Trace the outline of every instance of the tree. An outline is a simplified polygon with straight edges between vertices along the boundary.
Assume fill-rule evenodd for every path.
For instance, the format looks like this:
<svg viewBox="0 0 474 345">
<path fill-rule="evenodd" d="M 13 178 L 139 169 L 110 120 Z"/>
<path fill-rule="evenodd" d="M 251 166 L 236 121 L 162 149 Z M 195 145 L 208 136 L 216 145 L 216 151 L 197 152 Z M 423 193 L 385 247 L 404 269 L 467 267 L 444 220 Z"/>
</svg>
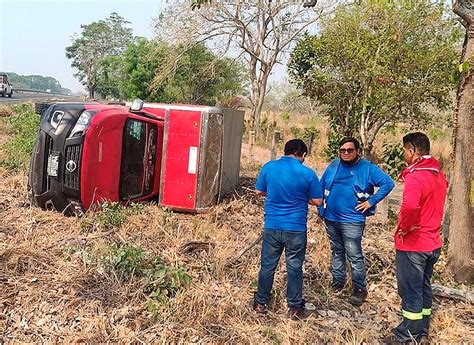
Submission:
<svg viewBox="0 0 474 345">
<path fill-rule="evenodd" d="M 66 48 L 66 57 L 73 60 L 71 65 L 79 71 L 74 75 L 87 87 L 89 94 L 89 98 L 94 98 L 94 95 L 98 80 L 103 69 L 100 68 L 104 58 L 111 56 L 117 56 L 123 53 L 127 45 L 133 41 L 132 29 L 126 26 L 130 23 L 121 18 L 117 13 L 113 12 L 106 20 L 102 20 L 85 25 L 81 25 L 82 31 L 81 35 L 74 35 L 72 39 L 72 45 Z"/>
<path fill-rule="evenodd" d="M 460 39 L 460 32 L 454 23 L 454 19 L 447 16 L 447 8 L 443 5 L 425 1 L 410 2 L 397 0 L 389 2 L 362 1 L 355 5 L 338 8 L 334 17 L 323 21 L 320 33 L 316 35 L 306 34 L 291 54 L 289 66 L 290 78 L 302 92 L 325 105 L 331 128 L 338 135 L 352 135 L 360 138 L 366 155 L 370 155 L 377 135 L 382 128 L 402 122 L 414 124 L 427 123 L 431 120 L 428 105 L 446 109 L 450 104 L 449 92 L 454 86 L 453 72 L 455 67 L 456 45 Z"/>
<path fill-rule="evenodd" d="M 320 18 L 324 8 L 308 9 L 300 2 L 277 0 L 271 1 L 261 0 L 245 1 L 241 0 L 233 1 L 223 1 L 195 0 L 195 7 L 201 7 L 196 11 L 186 10 L 179 6 L 170 6 L 156 21 L 157 33 L 163 40 L 172 38 L 180 42 L 199 41 L 208 41 L 214 48 L 223 52 L 234 52 L 245 59 L 250 85 L 251 119 L 257 131 L 260 119 L 260 114 L 264 101 L 269 77 L 275 64 L 279 63 L 297 37 L 306 30 Z M 208 3 L 205 7 L 200 5 Z"/>
<path fill-rule="evenodd" d="M 456 0 L 453 5 L 453 10 L 463 21 L 466 29 L 460 67 L 461 76 L 458 83 L 456 106 L 454 113 L 454 128 L 453 137 L 454 147 L 453 152 L 454 162 L 452 171 L 451 190 L 451 204 L 449 228 L 448 262 L 448 266 L 457 281 L 467 281 L 472 282 L 474 277 L 473 242 L 474 238 L 473 219 L 472 178 L 473 160 L 471 155 L 473 138 L 472 126 L 474 118 L 474 81 L 473 76 L 474 56 L 474 4 L 472 0 Z"/>
<path fill-rule="evenodd" d="M 103 98 L 112 97 L 118 99 L 123 98 L 123 93 L 121 92 L 122 70 L 122 64 L 123 58 L 120 56 L 105 56 L 100 62 L 98 68 L 99 72 L 96 81 L 96 86 L 95 91 L 100 94 Z"/>
<path fill-rule="evenodd" d="M 157 41 L 151 41 L 141 38 L 134 44 L 129 46 L 124 55 L 122 91 L 126 98 L 139 98 L 151 101 L 215 105 L 216 101 L 237 95 L 242 89 L 242 74 L 241 67 L 232 60 L 218 57 L 202 44 L 196 44 L 189 47 L 180 45 L 170 45 Z"/>
</svg>

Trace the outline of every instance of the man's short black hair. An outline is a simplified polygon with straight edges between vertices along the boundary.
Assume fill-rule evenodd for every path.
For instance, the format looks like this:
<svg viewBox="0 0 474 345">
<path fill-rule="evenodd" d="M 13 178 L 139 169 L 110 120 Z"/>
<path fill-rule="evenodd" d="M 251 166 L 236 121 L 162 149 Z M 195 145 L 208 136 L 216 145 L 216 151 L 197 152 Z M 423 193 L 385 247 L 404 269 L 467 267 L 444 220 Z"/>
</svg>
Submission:
<svg viewBox="0 0 474 345">
<path fill-rule="evenodd" d="M 430 143 L 429 139 L 427 135 L 421 132 L 416 132 L 412 133 L 409 133 L 403 137 L 403 145 L 405 146 L 410 145 L 417 153 L 422 155 L 426 155 L 430 153 Z"/>
<path fill-rule="evenodd" d="M 360 144 L 358 140 L 352 137 L 343 137 L 339 143 L 339 147 L 343 146 L 346 143 L 351 142 L 353 143 L 356 150 L 359 150 L 360 148 Z"/>
<path fill-rule="evenodd" d="M 284 154 L 286 155 L 290 155 L 292 154 L 300 157 L 307 153 L 308 152 L 307 145 L 300 139 L 293 139 L 286 142 L 284 150 Z"/>
</svg>

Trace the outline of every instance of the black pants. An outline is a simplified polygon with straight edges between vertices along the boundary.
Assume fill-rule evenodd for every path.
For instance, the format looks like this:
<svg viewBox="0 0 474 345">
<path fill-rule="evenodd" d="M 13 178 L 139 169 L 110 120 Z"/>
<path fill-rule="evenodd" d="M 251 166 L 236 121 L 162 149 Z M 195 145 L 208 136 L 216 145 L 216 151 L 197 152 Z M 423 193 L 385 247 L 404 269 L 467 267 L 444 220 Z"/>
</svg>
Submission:
<svg viewBox="0 0 474 345">
<path fill-rule="evenodd" d="M 429 320 L 431 314 L 432 300 L 431 278 L 433 273 L 433 268 L 440 255 L 440 249 L 429 252 L 409 252 L 396 250 L 396 272 L 398 288 L 398 292 L 402 300 L 402 308 L 403 320 L 395 330 L 396 337 L 401 341 L 406 341 L 420 336 L 428 334 Z"/>
</svg>

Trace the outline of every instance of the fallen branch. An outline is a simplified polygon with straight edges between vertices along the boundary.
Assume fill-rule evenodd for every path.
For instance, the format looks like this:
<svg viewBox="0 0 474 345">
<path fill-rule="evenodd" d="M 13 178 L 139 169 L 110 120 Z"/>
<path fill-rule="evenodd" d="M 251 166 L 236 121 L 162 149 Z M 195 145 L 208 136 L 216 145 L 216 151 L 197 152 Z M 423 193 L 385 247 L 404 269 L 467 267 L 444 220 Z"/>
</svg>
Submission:
<svg viewBox="0 0 474 345">
<path fill-rule="evenodd" d="M 453 288 L 451 288 L 435 284 L 433 284 L 432 287 L 433 295 L 462 301 L 472 303 L 474 303 L 474 292 L 472 291 L 465 291 Z"/>
<path fill-rule="evenodd" d="M 249 244 L 240 251 L 239 252 L 238 254 L 229 260 L 228 259 L 227 263 L 223 266 L 227 268 L 233 266 L 240 258 L 257 244 L 261 241 L 262 237 L 262 234 L 261 234 L 256 238 Z"/>
</svg>

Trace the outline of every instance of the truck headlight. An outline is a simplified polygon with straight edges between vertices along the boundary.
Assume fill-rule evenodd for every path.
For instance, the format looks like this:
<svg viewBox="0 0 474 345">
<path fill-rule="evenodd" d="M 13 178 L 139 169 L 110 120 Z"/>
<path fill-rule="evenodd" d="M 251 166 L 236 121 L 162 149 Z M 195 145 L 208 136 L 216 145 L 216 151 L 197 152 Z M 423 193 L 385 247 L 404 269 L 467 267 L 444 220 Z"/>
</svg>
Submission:
<svg viewBox="0 0 474 345">
<path fill-rule="evenodd" d="M 79 136 L 83 134 L 90 124 L 91 120 L 93 116 L 97 111 L 84 111 L 80 116 L 77 121 L 70 134 L 69 137 Z"/>
</svg>

